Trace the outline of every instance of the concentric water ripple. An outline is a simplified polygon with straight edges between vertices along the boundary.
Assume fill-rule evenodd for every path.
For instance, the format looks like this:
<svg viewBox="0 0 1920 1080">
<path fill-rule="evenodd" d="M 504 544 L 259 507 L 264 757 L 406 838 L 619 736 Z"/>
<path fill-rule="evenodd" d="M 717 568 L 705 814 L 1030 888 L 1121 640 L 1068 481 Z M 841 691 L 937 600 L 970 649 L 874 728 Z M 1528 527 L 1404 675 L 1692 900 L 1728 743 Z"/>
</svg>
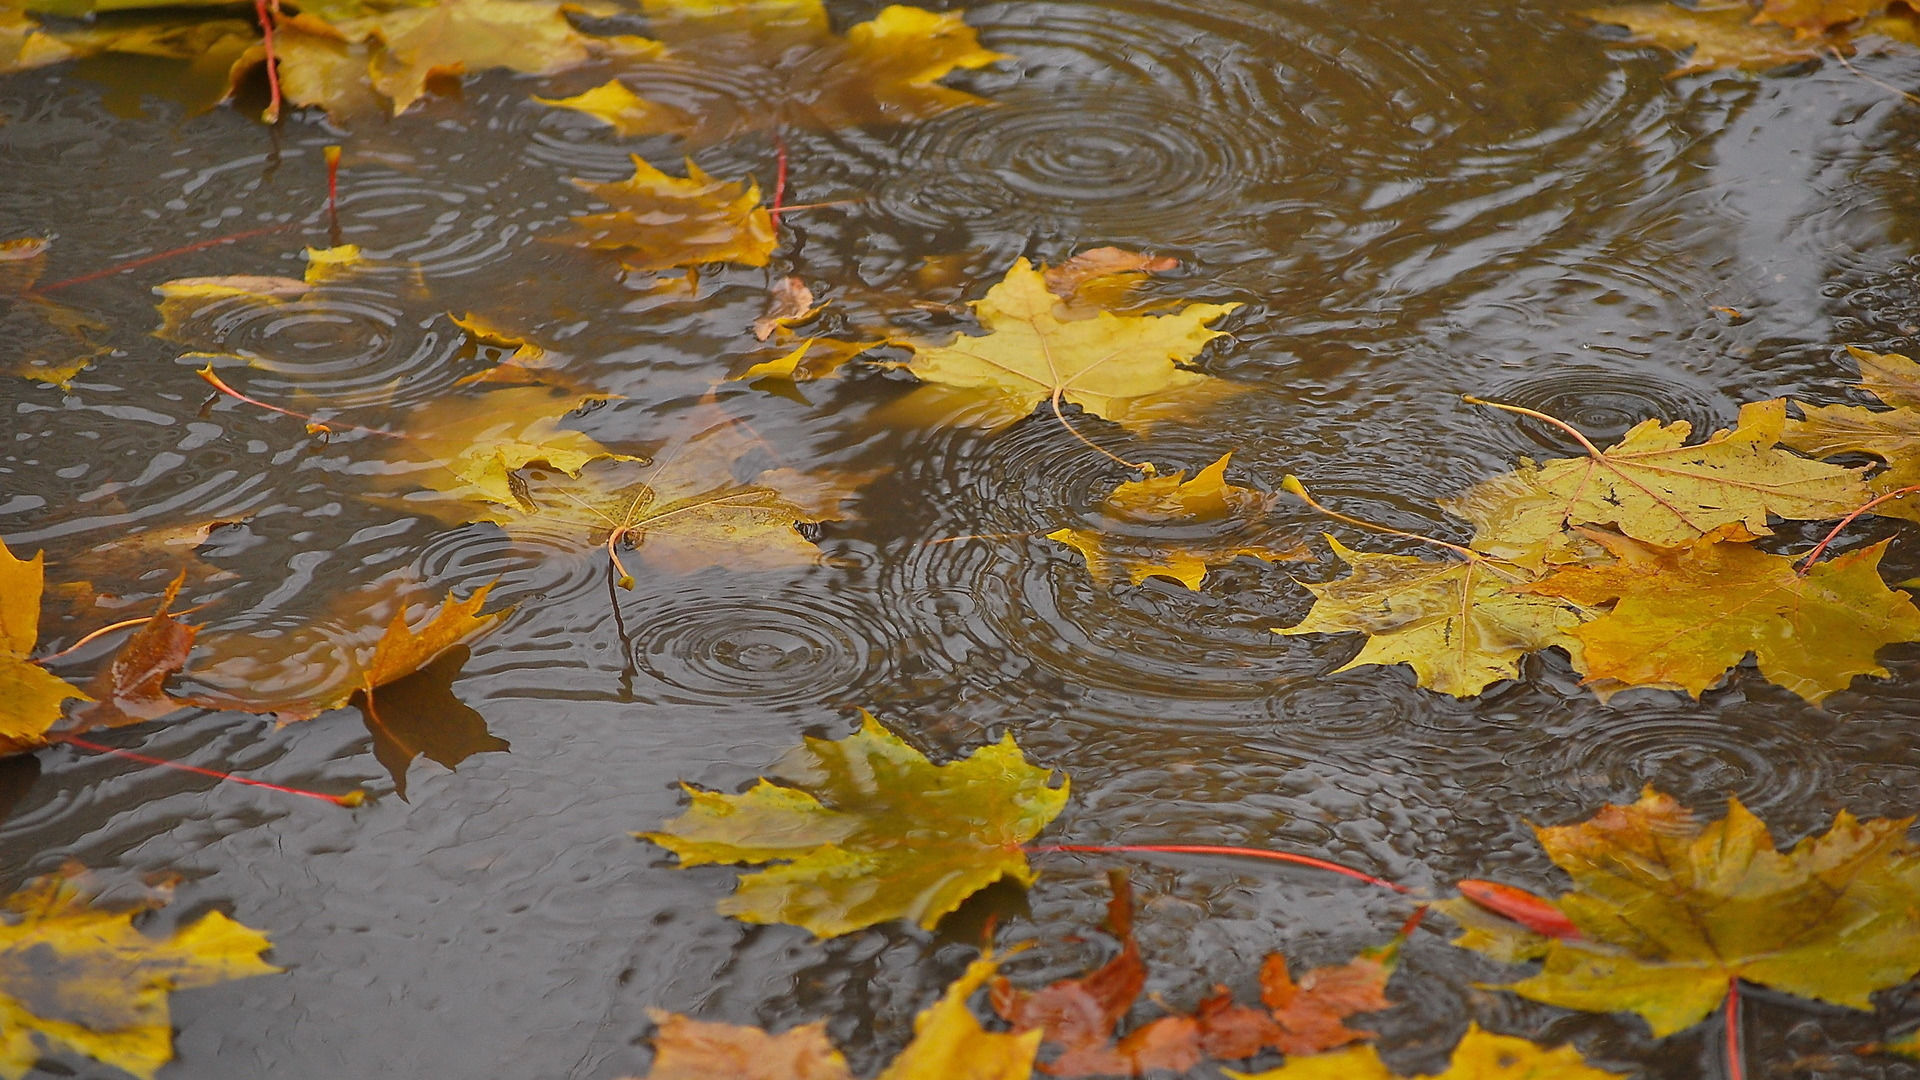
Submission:
<svg viewBox="0 0 1920 1080">
<path fill-rule="evenodd" d="M 477 272 L 496 265 L 502 256 L 526 241 L 526 228 L 511 210 L 495 205 L 489 187 L 451 182 L 445 177 L 404 173 L 371 166 L 343 173 L 339 202 L 343 239 L 359 245 L 370 258 L 392 264 L 407 264 L 428 278 L 449 277 Z"/>
<path fill-rule="evenodd" d="M 1827 722 L 1816 714 L 1741 705 L 1715 711 L 1685 702 L 1628 702 L 1624 698 L 1613 708 L 1586 708 L 1551 724 L 1545 760 L 1532 767 L 1541 779 L 1559 789 L 1590 792 L 1594 799 L 1629 800 L 1646 784 L 1702 806 L 1732 794 L 1760 814 L 1769 806 L 1790 806 L 1822 794 L 1839 766 L 1820 734 Z M 1645 691 L 1630 694 L 1645 699 Z"/>
<path fill-rule="evenodd" d="M 1518 406 L 1553 415 L 1580 430 L 1597 445 L 1610 445 L 1634 425 L 1649 419 L 1689 422 L 1697 439 L 1730 422 L 1736 409 L 1725 401 L 1724 394 L 1675 372 L 1658 375 L 1642 369 L 1607 368 L 1579 365 L 1556 365 L 1490 385 L 1482 395 L 1489 401 Z M 1562 430 L 1532 418 L 1489 409 L 1484 412 L 1485 423 L 1515 454 L 1533 457 L 1579 453 L 1578 444 Z"/>
</svg>

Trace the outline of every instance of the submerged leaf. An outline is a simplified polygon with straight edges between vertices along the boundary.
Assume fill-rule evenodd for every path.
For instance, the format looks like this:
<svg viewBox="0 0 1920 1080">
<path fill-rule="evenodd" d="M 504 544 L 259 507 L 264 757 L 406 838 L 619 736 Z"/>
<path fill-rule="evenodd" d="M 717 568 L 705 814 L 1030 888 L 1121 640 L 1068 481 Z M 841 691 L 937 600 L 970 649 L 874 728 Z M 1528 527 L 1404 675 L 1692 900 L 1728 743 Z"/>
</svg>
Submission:
<svg viewBox="0 0 1920 1080">
<path fill-rule="evenodd" d="M 1224 565 L 1243 555 L 1269 561 L 1305 559 L 1307 550 L 1297 541 L 1272 542 L 1272 529 L 1260 521 L 1273 502 L 1273 495 L 1226 482 L 1225 475 L 1229 452 L 1187 480 L 1185 472 L 1121 483 L 1100 505 L 1112 525 L 1098 530 L 1061 528 L 1046 537 L 1076 549 L 1085 557 L 1090 574 L 1097 583 L 1112 584 L 1123 576 L 1135 586 L 1153 576 L 1166 576 L 1198 591 L 1209 567 Z"/>
<path fill-rule="evenodd" d="M 1528 592 L 1524 587 L 1530 577 L 1514 568 L 1483 559 L 1443 561 L 1353 551 L 1329 537 L 1334 552 L 1353 569 L 1349 577 L 1332 582 L 1306 585 L 1316 596 L 1315 606 L 1298 625 L 1273 630 L 1282 634 L 1361 632 L 1370 635 L 1364 648 L 1337 673 L 1370 664 L 1408 663 L 1424 687 L 1464 698 L 1474 696 L 1491 684 L 1517 676 L 1519 659 L 1527 653 L 1556 646 L 1577 654 L 1578 642 L 1569 634 L 1591 614 L 1575 602 Z"/>
<path fill-rule="evenodd" d="M 1803 839 L 1785 854 L 1777 850 L 1765 826 L 1733 798 L 1723 820 L 1704 826 L 1676 801 L 1649 788 L 1632 806 L 1608 806 L 1585 824 L 1535 830 L 1548 856 L 1572 878 L 1575 889 L 1556 902 L 1582 936 L 1539 940 L 1532 952 L 1545 954 L 1543 971 L 1505 988 L 1533 1000 L 1582 1011 L 1638 1013 L 1660 1038 L 1690 1027 L 1719 1007 L 1733 978 L 1855 1009 L 1871 1010 L 1870 993 L 1900 984 L 1920 971 L 1920 910 L 1911 901 L 1920 885 L 1920 857 L 1905 837 L 1912 819 L 1859 821 L 1843 810 L 1825 835 Z M 1458 942 L 1486 953 L 1501 950 L 1495 937 L 1484 930 L 1475 940 Z"/>
<path fill-rule="evenodd" d="M 937 766 L 865 713 L 861 730 L 839 741 L 812 738 L 772 772 L 779 782 L 763 780 L 741 795 L 689 789 L 691 808 L 658 831 L 639 835 L 679 855 L 682 867 L 716 863 L 783 863 L 742 876 L 736 894 L 722 901 L 718 910 L 746 922 L 799 924 L 821 937 L 833 937 L 895 918 L 910 918 L 929 929 L 970 895 L 1004 877 L 1028 886 L 1035 879 L 1022 847 L 1064 808 L 1068 785 L 1048 786 L 1053 771 L 1029 764 L 1010 737 L 954 762 Z"/>
<path fill-rule="evenodd" d="M 1234 385 L 1182 366 L 1225 331 L 1206 329 L 1206 324 L 1238 308 L 1238 304 L 1193 304 L 1170 316 L 1135 316 L 1067 309 L 1062 298 L 1049 290 L 1045 276 L 1022 258 L 973 307 L 984 334 L 959 337 L 944 346 L 910 341 L 914 357 L 902 367 L 943 394 L 959 394 L 969 407 L 968 421 L 997 427 L 1019 420 L 1041 403 L 1078 405 L 1089 413 L 1132 426 L 1144 425 L 1223 398 L 1239 390 Z"/>
<path fill-rule="evenodd" d="M 1453 1052 L 1448 1068 L 1442 1073 L 1418 1077 L 1413 1080 L 1624 1080 L 1624 1074 L 1608 1073 L 1588 1065 L 1573 1046 L 1546 1049 L 1521 1038 L 1488 1033 L 1473 1022 Z M 1388 1069 L 1371 1045 L 1364 1045 L 1332 1053 L 1292 1059 L 1280 1067 L 1254 1074 L 1223 1071 L 1232 1080 L 1395 1080 L 1397 1075 Z"/>
<path fill-rule="evenodd" d="M 168 993 L 282 970 L 259 959 L 270 943 L 265 936 L 217 912 L 209 913 L 165 939 L 149 937 L 134 926 L 131 911 L 110 912 L 91 907 L 60 879 L 42 879 L 6 900 L 6 914 L 0 917 L 0 1077 L 15 1080 L 25 1076 L 44 1053 L 73 1051 L 150 1080 L 172 1057 L 172 1032 Z"/>
<path fill-rule="evenodd" d="M 1801 520 L 1839 519 L 1872 497 L 1859 472 L 1796 456 L 1778 447 L 1786 425 L 1785 401 L 1771 400 L 1743 405 L 1736 428 L 1716 432 L 1703 443 L 1688 446 L 1689 423 L 1648 420 L 1633 427 L 1614 446 L 1577 458 L 1554 459 L 1539 465 L 1527 460 L 1513 472 L 1490 479 L 1441 506 L 1475 525 L 1474 549 L 1537 569 L 1545 562 L 1572 561 L 1569 526 L 1610 526 L 1635 539 L 1662 545 L 1688 544 L 1722 526 L 1739 525 L 1755 536 L 1766 535 L 1768 516 Z"/>
<path fill-rule="evenodd" d="M 1752 653 L 1763 676 L 1817 704 L 1861 675 L 1887 676 L 1874 655 L 1886 644 L 1920 640 L 1920 612 L 1906 593 L 1888 589 L 1876 569 L 1888 542 L 1815 564 L 1801 575 L 1791 557 L 1766 553 L 1747 544 L 1724 541 L 1718 533 L 1683 547 L 1650 548 L 1615 538 L 1595 537 L 1617 556 L 1614 563 L 1563 569 L 1520 589 L 1593 607 L 1612 603 L 1612 609 L 1572 631 L 1581 644 L 1575 666 L 1604 692 L 1624 685 L 1681 689 L 1696 698 Z"/>
<path fill-rule="evenodd" d="M 1592 9 L 1581 13 L 1596 22 L 1622 26 L 1632 32 L 1627 44 L 1652 45 L 1676 51 L 1692 50 L 1669 77 L 1722 69 L 1761 71 L 1831 55 L 1834 45 L 1821 39 L 1805 40 L 1780 27 L 1752 25 L 1753 8 L 1743 4 L 1693 9 L 1664 1 Z"/>
<path fill-rule="evenodd" d="M 776 1036 L 756 1028 L 694 1021 L 678 1015 L 656 1011 L 650 1013 L 659 1027 L 654 1039 L 657 1058 L 644 1080 L 853 1080 L 844 1058 L 826 1040 L 824 1023 L 803 1025 Z M 1040 1034 L 1009 1034 L 985 1031 L 969 1010 L 966 1002 L 993 973 L 996 964 L 990 957 L 974 961 L 937 1002 L 915 1016 L 913 1040 L 875 1080 L 1029 1080 Z"/>
<path fill-rule="evenodd" d="M 710 262 L 732 262 L 754 267 L 766 266 L 777 243 L 770 215 L 762 203 L 758 183 L 714 180 L 688 159 L 686 180 L 666 174 L 633 154 L 634 177 L 618 183 L 597 183 L 575 180 L 575 184 L 616 208 L 611 212 L 574 217 L 576 232 L 562 239 L 595 249 L 618 252 L 627 268 L 645 272 Z"/>
<path fill-rule="evenodd" d="M 0 329 L 9 339 L 12 356 L 0 366 L 0 373 L 26 378 L 64 389 L 69 387 L 74 376 L 110 349 L 98 339 L 110 328 L 106 323 L 76 308 L 59 303 L 32 291 L 44 270 L 47 239 L 21 238 L 0 242 Z M 0 21 L 0 55 L 5 49 L 5 24 Z"/>
<path fill-rule="evenodd" d="M 166 693 L 165 682 L 183 667 L 198 630 L 169 611 L 187 575 L 183 570 L 170 584 L 155 614 L 129 637 L 109 664 L 97 673 L 89 688 L 94 701 L 75 710 L 72 732 L 127 725 L 157 719 L 188 705 Z"/>
<path fill-rule="evenodd" d="M 605 395 L 560 395 L 544 385 L 497 388 L 476 397 L 445 397 L 417 408 L 406 420 L 405 437 L 393 440 L 390 462 L 416 485 L 456 499 L 518 507 L 525 505 L 518 471 L 537 463 L 576 477 L 584 466 L 596 460 L 637 461 L 641 459 L 613 451 L 582 431 L 560 426 L 567 415 L 591 402 L 605 400 Z"/>
<path fill-rule="evenodd" d="M 373 741 L 373 753 L 394 781 L 397 796 L 407 800 L 407 776 L 412 760 L 423 756 L 451 770 L 474 754 L 509 751 L 510 743 L 490 733 L 483 716 L 454 696 L 452 685 L 469 654 L 465 645 L 453 646 L 413 672 L 380 686 L 378 695 L 364 694 L 359 700 L 363 717 Z"/>
</svg>

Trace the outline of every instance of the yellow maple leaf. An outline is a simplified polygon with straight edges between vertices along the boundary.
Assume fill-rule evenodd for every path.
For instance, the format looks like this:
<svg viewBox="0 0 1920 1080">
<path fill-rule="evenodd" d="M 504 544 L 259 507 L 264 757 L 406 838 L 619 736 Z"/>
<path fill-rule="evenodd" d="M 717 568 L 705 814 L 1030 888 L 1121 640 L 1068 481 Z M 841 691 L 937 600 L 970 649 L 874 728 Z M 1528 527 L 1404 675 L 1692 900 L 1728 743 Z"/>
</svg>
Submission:
<svg viewBox="0 0 1920 1080">
<path fill-rule="evenodd" d="M 1069 308 L 1049 289 L 1044 274 L 1022 258 L 972 307 L 985 334 L 959 336 L 948 344 L 909 341 L 914 357 L 901 366 L 945 397 L 960 396 L 959 416 L 969 422 L 998 427 L 1021 419 L 1045 402 L 1064 425 L 1063 404 L 1076 404 L 1088 412 L 1134 428 L 1182 414 L 1238 392 L 1232 384 L 1183 366 L 1224 331 L 1206 329 L 1206 324 L 1236 309 L 1239 304 L 1192 304 L 1170 315 L 1138 316 Z"/>
<path fill-rule="evenodd" d="M 762 204 L 757 182 L 714 180 L 689 159 L 685 180 L 665 174 L 637 155 L 631 155 L 635 173 L 629 180 L 613 183 L 594 183 L 575 179 L 574 183 L 615 208 L 612 212 L 575 216 L 576 232 L 561 239 L 595 249 L 619 252 L 626 267 L 642 271 L 694 266 L 708 262 L 732 262 L 755 267 L 766 266 L 777 243 L 770 214 Z"/>
<path fill-rule="evenodd" d="M 1437 1074 L 1422 1074 L 1408 1080 L 1624 1080 L 1624 1074 L 1609 1073 L 1589 1066 L 1573 1047 L 1543 1048 L 1525 1039 L 1489 1033 L 1473 1022 L 1452 1053 L 1447 1069 Z M 1291 1058 L 1281 1067 L 1252 1074 L 1223 1070 L 1224 1075 L 1235 1080 L 1395 1080 L 1399 1075 L 1388 1069 L 1372 1045 L 1361 1045 L 1329 1053 Z"/>
<path fill-rule="evenodd" d="M 1884 495 L 1920 483 L 1920 365 L 1902 354 L 1879 354 L 1850 346 L 1849 351 L 1860 367 L 1860 387 L 1891 408 L 1880 411 L 1857 406 L 1814 406 L 1797 403 L 1805 418 L 1788 421 L 1781 437 L 1782 444 L 1813 456 L 1822 458 L 1849 453 L 1867 453 L 1879 458 L 1888 466 L 1868 481 L 1873 494 Z M 1920 496 L 1891 500 L 1874 508 L 1878 514 L 1920 520 Z"/>
<path fill-rule="evenodd" d="M 1523 588 L 1532 575 L 1484 558 L 1442 561 L 1353 551 L 1329 537 L 1333 550 L 1353 571 L 1346 579 L 1306 586 L 1317 596 L 1314 607 L 1298 625 L 1273 630 L 1281 634 L 1361 632 L 1369 636 L 1364 648 L 1336 673 L 1369 664 L 1408 664 L 1424 687 L 1464 698 L 1474 696 L 1493 683 L 1517 676 L 1519 658 L 1530 652 L 1556 646 L 1577 654 L 1579 642 L 1569 634 L 1592 613 L 1565 599 L 1527 593 Z"/>
<path fill-rule="evenodd" d="M 259 959 L 271 944 L 264 935 L 214 911 L 164 939 L 147 936 L 133 925 L 131 911 L 111 912 L 93 908 L 60 879 L 42 879 L 7 899 L 5 916 L 0 916 L 0 1078 L 20 1080 L 45 1052 L 73 1050 L 148 1080 L 173 1057 L 168 993 L 282 970 Z"/>
<path fill-rule="evenodd" d="M 1093 580 L 1107 585 L 1123 577 L 1137 586 L 1151 576 L 1166 576 L 1198 591 L 1209 567 L 1223 565 L 1242 555 L 1270 561 L 1303 559 L 1307 553 L 1299 542 L 1269 543 L 1270 528 L 1262 528 L 1261 519 L 1272 505 L 1273 495 L 1226 482 L 1225 470 L 1232 455 L 1228 452 L 1187 480 L 1185 472 L 1120 483 L 1100 505 L 1109 522 L 1100 529 L 1061 528 L 1046 537 L 1082 552 Z"/>
<path fill-rule="evenodd" d="M 649 100 L 616 79 L 572 98 L 541 99 L 545 104 L 580 110 L 611 125 L 623 136 L 672 133 L 704 145 L 751 131 L 785 128 L 827 129 L 864 124 L 894 124 L 921 120 L 955 108 L 985 103 L 980 98 L 939 84 L 951 71 L 981 68 L 1008 57 L 984 48 L 959 13 L 937 13 L 895 4 L 835 37 L 821 0 L 644 0 L 652 34 L 667 46 L 663 54 L 642 57 L 634 79 L 644 84 L 651 69 L 678 73 L 697 86 L 703 71 L 719 68 L 730 73 L 730 82 L 770 88 L 750 101 L 731 99 L 721 92 L 690 106 Z"/>
<path fill-rule="evenodd" d="M 44 553 L 38 553 L 30 560 L 19 560 L 0 540 L 0 754 L 45 745 L 47 732 L 60 720 L 65 700 L 93 701 L 89 695 L 31 662 L 29 657 L 37 641 L 44 580 Z"/>
<path fill-rule="evenodd" d="M 1753 25 L 1753 9 L 1744 3 L 1695 9 L 1664 1 L 1608 7 L 1581 12 L 1587 19 L 1625 27 L 1632 33 L 1626 44 L 1657 46 L 1675 51 L 1692 50 L 1669 77 L 1722 69 L 1762 71 L 1829 55 L 1837 44 L 1819 39 L 1801 39 L 1782 27 Z"/>
</svg>

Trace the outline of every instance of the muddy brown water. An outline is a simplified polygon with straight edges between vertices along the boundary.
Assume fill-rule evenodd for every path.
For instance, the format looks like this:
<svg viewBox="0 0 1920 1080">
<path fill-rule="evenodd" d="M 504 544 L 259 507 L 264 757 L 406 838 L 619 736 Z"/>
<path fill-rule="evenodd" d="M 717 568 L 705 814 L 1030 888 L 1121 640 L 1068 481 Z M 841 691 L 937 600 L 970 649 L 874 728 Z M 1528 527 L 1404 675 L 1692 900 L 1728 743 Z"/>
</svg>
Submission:
<svg viewBox="0 0 1920 1080">
<path fill-rule="evenodd" d="M 1653 783 L 1709 813 L 1736 794 L 1788 839 L 1822 827 L 1836 810 L 1902 816 L 1920 809 L 1920 647 L 1886 649 L 1890 680 L 1861 680 L 1817 710 L 1744 669 L 1699 702 L 1644 690 L 1597 703 L 1557 655 L 1529 658 L 1521 678 L 1465 703 L 1417 689 L 1403 668 L 1335 673 L 1357 638 L 1277 638 L 1336 566 L 1234 563 L 1193 594 L 1171 582 L 1097 588 L 1074 552 L 1038 539 L 1127 475 L 1038 416 L 1003 432 L 890 429 L 872 422 L 902 381 L 875 373 L 810 388 L 808 404 L 731 384 L 721 402 L 793 462 L 881 472 L 820 541 L 832 564 L 790 571 L 648 575 L 616 594 L 602 562 L 516 546 L 490 527 L 453 528 L 356 497 L 368 447 L 209 396 L 175 346 L 153 337 L 152 285 L 171 276 L 300 273 L 300 247 L 328 242 L 321 148 L 344 143 L 340 237 L 401 270 L 292 310 L 238 314 L 217 328 L 226 344 L 283 358 L 247 384 L 259 396 L 328 408 L 429 400 L 482 362 L 444 313 L 483 312 L 536 329 L 587 381 L 620 395 L 577 422 L 607 443 L 643 445 L 672 430 L 745 349 L 768 275 L 735 267 L 706 274 L 699 303 L 619 283 L 612 266 L 547 242 L 591 202 L 567 178 L 622 179 L 630 151 L 673 164 L 671 140 L 626 140 L 527 95 L 574 85 L 484 76 L 400 119 L 340 133 L 301 116 L 272 131 L 229 109 L 197 116 L 59 68 L 0 78 L 0 236 L 53 235 L 50 281 L 248 228 L 289 228 L 60 291 L 111 325 L 112 352 L 61 389 L 0 382 L 0 534 L 17 553 L 46 547 L 53 579 L 77 553 L 149 528 L 227 517 L 188 596 L 214 630 L 258 635 L 263 681 L 323 677 L 336 598 L 391 575 L 464 591 L 491 580 L 517 613 L 475 648 L 454 688 L 512 751 L 414 767 L 402 802 L 351 709 L 291 727 L 210 711 L 111 734 L 115 745 L 278 783 L 390 793 L 352 811 L 67 749 L 0 764 L 0 890 L 75 858 L 123 889 L 149 871 L 185 875 L 163 924 L 218 907 L 269 933 L 287 973 L 176 995 L 177 1077 L 617 1077 L 646 1071 L 649 1008 L 780 1028 L 820 1018 L 865 1073 L 905 1044 L 912 1018 L 973 955 L 971 928 L 932 934 L 894 923 L 829 942 L 715 915 L 732 870 L 683 870 L 630 835 L 677 812 L 680 779 L 735 791 L 807 734 L 840 736 L 863 705 L 938 756 L 1012 733 L 1032 757 L 1071 774 L 1075 794 L 1048 840 L 1269 844 L 1340 861 L 1422 888 L 1472 875 L 1555 889 L 1526 823 L 1567 823 Z M 1920 112 L 1834 63 L 1783 76 L 1663 78 L 1667 56 L 1607 50 L 1567 3 L 1023 0 L 969 9 L 985 43 L 1017 59 L 953 80 L 1001 103 L 904 127 L 790 134 L 793 200 L 845 204 L 792 215 L 778 264 L 824 294 L 906 289 L 922 256 L 963 255 L 975 298 L 1018 256 L 1051 261 L 1105 243 L 1179 255 L 1162 295 L 1243 304 L 1204 367 L 1252 391 L 1146 441 L 1086 420 L 1102 444 L 1192 470 L 1233 449 L 1236 480 L 1268 488 L 1292 471 L 1349 513 L 1459 539 L 1433 502 L 1530 455 L 1572 451 L 1555 432 L 1461 403 L 1467 392 L 1555 411 L 1603 438 L 1654 415 L 1713 428 L 1757 397 L 1855 401 L 1841 344 L 1905 351 L 1920 345 Z M 1247 992 L 1263 953 L 1331 963 L 1390 936 L 1405 903 L 1327 875 L 1217 859 L 1133 859 L 1151 992 L 1185 1007 L 1218 981 Z M 1474 987 L 1505 970 L 1446 946 L 1436 919 L 1416 936 L 1377 1029 L 1390 1062 L 1432 1072 L 1471 1018 L 1662 1079 L 1720 1075 L 1716 1022 L 1656 1043 L 1636 1021 L 1553 1011 Z M 1031 984 L 1098 963 L 1106 858 L 1047 854 L 1034 890 L 996 890 L 966 912 L 1035 947 L 1007 965 Z M 1917 1076 L 1915 1066 L 1847 1052 L 1920 1016 L 1909 988 L 1871 1017 L 1755 992 L 1747 1026 L 1751 1075 Z M 714 175 L 773 174 L 771 144 L 753 136 L 697 152 Z M 1920 575 L 1913 533 L 1881 522 L 1855 539 L 1897 534 L 1888 579 Z M 1860 58 L 1875 79 L 1920 87 L 1920 54 Z M 102 617 L 51 617 L 42 648 L 64 647 Z M 108 1076 L 103 1066 L 63 1057 L 34 1075 Z M 171 573 L 162 566 L 123 590 L 147 603 Z M 835 4 L 842 26 L 877 6 Z M 1323 524 L 1283 507 L 1303 535 Z"/>
</svg>

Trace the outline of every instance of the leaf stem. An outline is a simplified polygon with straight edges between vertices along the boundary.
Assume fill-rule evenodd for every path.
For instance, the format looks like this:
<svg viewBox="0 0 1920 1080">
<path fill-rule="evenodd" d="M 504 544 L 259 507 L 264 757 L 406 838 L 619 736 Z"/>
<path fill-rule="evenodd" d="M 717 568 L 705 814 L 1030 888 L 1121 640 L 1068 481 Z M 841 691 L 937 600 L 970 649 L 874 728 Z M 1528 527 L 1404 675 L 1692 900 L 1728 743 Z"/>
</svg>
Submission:
<svg viewBox="0 0 1920 1080">
<path fill-rule="evenodd" d="M 334 430 L 334 426 L 311 415 L 296 412 L 255 399 L 231 387 L 209 365 L 198 369 L 196 374 L 219 391 L 241 401 L 269 411 L 304 421 L 316 431 L 330 432 Z M 350 423 L 341 423 L 341 427 L 387 437 L 406 439 L 412 437 L 406 434 Z"/>
<path fill-rule="evenodd" d="M 111 632 L 143 624 L 151 620 L 153 616 L 144 616 L 118 621 L 98 628 L 85 635 L 66 648 L 46 656 L 30 659 L 32 663 L 44 665 L 78 651 L 90 643 Z M 207 605 L 203 604 L 176 612 L 166 612 L 169 617 L 183 616 L 202 609 Z"/>
<path fill-rule="evenodd" d="M 92 751 L 124 758 L 145 764 L 169 768 L 245 785 L 328 802 L 338 806 L 353 807 L 361 805 L 366 797 L 364 792 L 356 791 L 343 795 L 331 795 L 237 776 L 233 774 L 150 756 L 93 742 L 73 735 L 61 735 L 54 740 Z"/>
<path fill-rule="evenodd" d="M 263 50 L 269 88 L 270 100 L 262 118 L 267 124 L 276 124 L 280 119 L 282 100 L 274 32 L 274 19 L 278 13 L 278 0 L 254 0 L 255 14 L 263 35 Z"/>
<path fill-rule="evenodd" d="M 1062 406 L 1062 398 L 1066 388 L 1064 384 L 1056 385 L 1050 398 L 1050 404 L 1053 412 L 1061 426 L 1076 439 L 1103 456 L 1131 470 L 1142 472 L 1149 477 L 1155 475 L 1154 465 L 1147 462 L 1134 463 L 1118 456 L 1093 442 L 1077 430 L 1068 420 L 1064 414 Z"/>
<path fill-rule="evenodd" d="M 1310 508 L 1328 518 L 1358 527 L 1438 546 L 1452 551 L 1470 561 L 1484 562 L 1497 571 L 1507 573 L 1494 564 L 1492 557 L 1463 546 L 1425 535 L 1397 529 L 1351 516 L 1328 508 L 1310 495 L 1295 475 L 1287 474 L 1281 481 L 1281 489 L 1305 502 Z"/>
<path fill-rule="evenodd" d="M 772 135 L 776 152 L 776 176 L 773 197 L 769 210 L 769 216 L 772 226 L 777 230 L 784 205 L 788 185 L 789 163 L 789 150 L 783 135 L 776 131 Z"/>
<path fill-rule="evenodd" d="M 291 231 L 297 227 L 291 223 L 259 228 L 208 239 L 117 264 L 78 276 L 36 287 L 30 292 L 42 294 L 112 276 L 150 264 L 193 252 L 273 233 Z"/>
<path fill-rule="evenodd" d="M 1550 424 L 1564 431 L 1576 440 L 1592 458 L 1600 458 L 1604 455 L 1585 435 L 1568 423 L 1543 412 L 1513 405 L 1489 401 L 1470 395 L 1462 395 L 1462 400 L 1470 404 L 1485 406 L 1533 418 Z"/>
<path fill-rule="evenodd" d="M 1211 845 L 1130 845 L 1062 845 L 1030 846 L 1023 849 L 1030 853 L 1068 852 L 1087 853 L 1155 853 L 1228 855 L 1284 862 L 1327 871 L 1404 894 L 1411 891 L 1406 887 L 1334 862 L 1294 853 L 1246 847 Z"/>
<path fill-rule="evenodd" d="M 1739 988 L 1739 978 L 1735 976 L 1729 979 L 1727 996 L 1724 1007 L 1725 1013 L 1725 1047 L 1728 1080 L 1744 1080 L 1743 1054 L 1740 1035 L 1741 1011 Z"/>
<path fill-rule="evenodd" d="M 1803 576 L 1809 572 L 1812 566 L 1845 528 L 1859 517 L 1878 505 L 1914 492 L 1920 492 L 1920 485 L 1910 485 L 1876 497 L 1853 511 L 1839 522 L 1802 561 L 1796 569 L 1798 575 Z"/>
</svg>

